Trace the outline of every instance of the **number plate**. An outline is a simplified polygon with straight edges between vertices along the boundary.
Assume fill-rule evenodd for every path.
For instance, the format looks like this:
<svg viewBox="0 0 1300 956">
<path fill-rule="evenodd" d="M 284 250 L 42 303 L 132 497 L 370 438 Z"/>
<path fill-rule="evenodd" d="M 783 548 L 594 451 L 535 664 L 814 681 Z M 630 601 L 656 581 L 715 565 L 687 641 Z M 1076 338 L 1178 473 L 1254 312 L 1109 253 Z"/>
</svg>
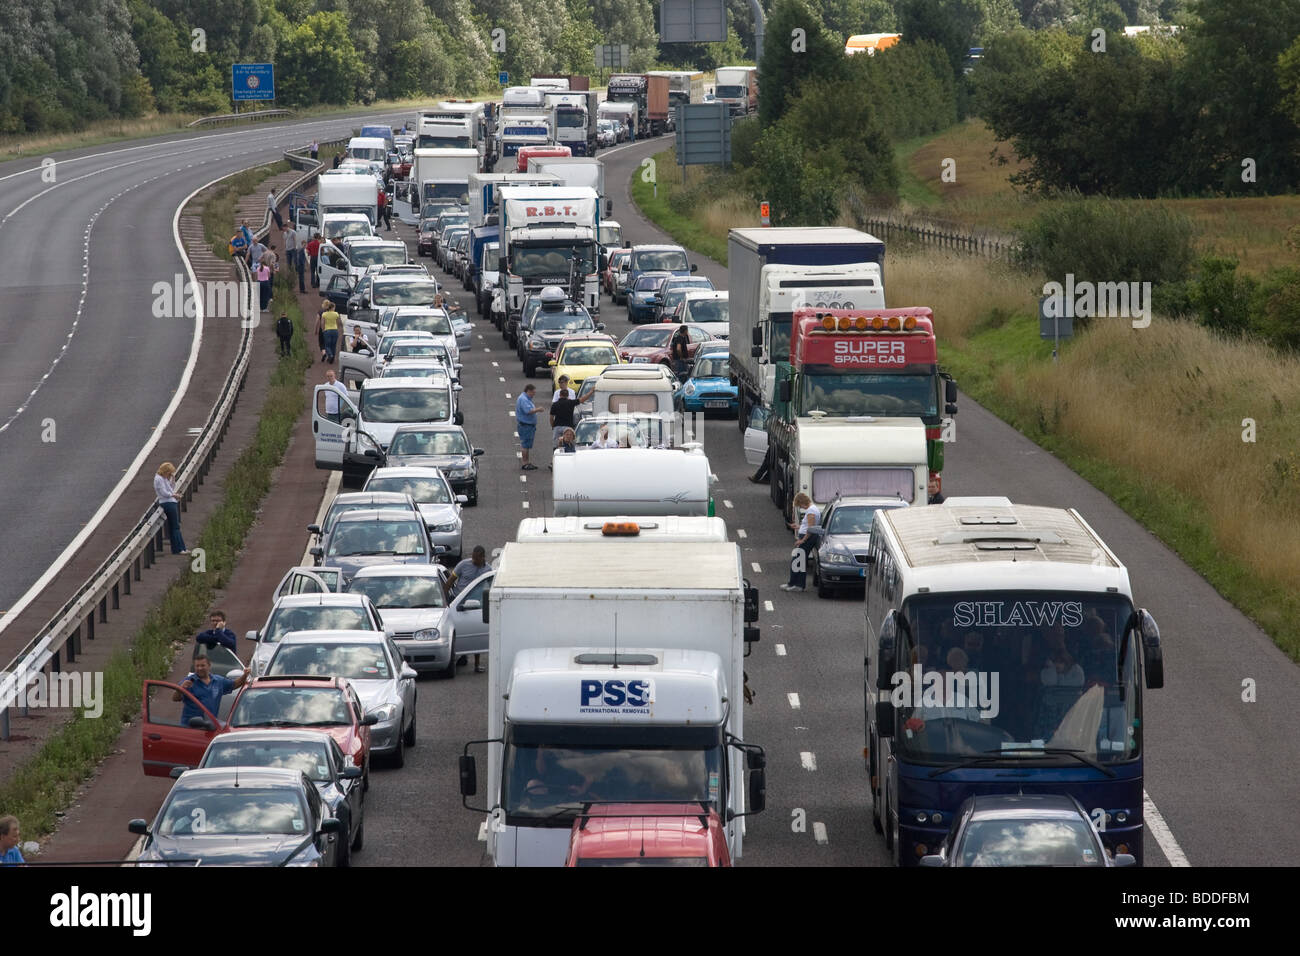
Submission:
<svg viewBox="0 0 1300 956">
<path fill-rule="evenodd" d="M 723 400 L 710 400 L 703 403 L 705 408 L 728 408 L 731 404 L 727 401 Z"/>
</svg>

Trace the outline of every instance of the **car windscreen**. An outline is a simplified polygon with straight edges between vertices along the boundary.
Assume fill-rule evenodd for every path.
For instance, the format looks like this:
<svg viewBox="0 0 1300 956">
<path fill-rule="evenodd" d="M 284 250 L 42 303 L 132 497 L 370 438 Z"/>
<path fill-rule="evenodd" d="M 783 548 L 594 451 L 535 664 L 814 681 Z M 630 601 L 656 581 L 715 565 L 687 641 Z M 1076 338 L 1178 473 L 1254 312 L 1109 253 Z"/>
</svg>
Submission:
<svg viewBox="0 0 1300 956">
<path fill-rule="evenodd" d="M 674 271 L 686 272 L 689 268 L 686 253 L 681 250 L 654 250 L 638 251 L 634 250 L 632 254 L 633 259 L 632 268 L 638 272 L 651 270 Z"/>
<path fill-rule="evenodd" d="M 448 335 L 452 334 L 448 316 L 442 313 L 432 313 L 430 314 L 402 314 L 395 316 L 390 327 L 391 331 L 427 331 L 434 335 Z"/>
<path fill-rule="evenodd" d="M 386 574 L 371 576 L 360 576 L 353 578 L 348 587 L 349 593 L 365 593 L 377 608 L 403 608 L 407 609 L 424 608 L 440 608 L 446 606 L 443 589 L 438 577 L 427 576 Z"/>
<path fill-rule="evenodd" d="M 980 867 L 995 866 L 1008 867 L 1041 866 L 1103 866 L 1088 821 L 1081 819 L 976 819 L 967 826 L 960 845 L 956 850 L 956 865 Z"/>
<path fill-rule="evenodd" d="M 575 345 L 564 349 L 561 360 L 558 364 L 582 366 L 597 365 L 603 366 L 617 364 L 619 360 L 613 346 L 603 345 Z"/>
<path fill-rule="evenodd" d="M 441 362 L 436 362 L 432 364 L 406 364 L 409 357 L 400 364 L 385 366 L 378 377 L 383 378 L 425 378 L 445 376 L 447 372 L 447 366 Z"/>
<path fill-rule="evenodd" d="M 393 476 L 372 478 L 367 484 L 367 490 L 399 492 L 408 493 L 418 504 L 443 503 L 451 503 L 453 499 L 445 480 L 440 477 L 424 477 L 412 476 L 404 477 Z"/>
<path fill-rule="evenodd" d="M 289 644 L 280 648 L 268 667 L 267 675 L 333 676 L 356 680 L 385 680 L 392 676 L 384 646 L 378 642 L 356 643 Z"/>
<path fill-rule="evenodd" d="M 395 555 L 420 555 L 425 553 L 425 546 L 419 523 L 412 519 L 382 518 L 375 520 L 339 522 L 332 533 L 327 554 L 332 557 Z"/>
<path fill-rule="evenodd" d="M 427 279 L 391 280 L 374 284 L 371 296 L 373 304 L 377 305 L 432 305 L 436 295 L 436 282 Z"/>
<path fill-rule="evenodd" d="M 363 245 L 351 247 L 348 252 L 348 258 L 353 266 L 362 268 L 372 265 L 380 264 L 389 265 L 399 265 L 407 263 L 407 256 L 405 248 Z"/>
<path fill-rule="evenodd" d="M 297 607 L 281 607 L 273 610 L 262 638 L 263 643 L 277 643 L 289 632 L 311 630 L 349 630 L 368 629 L 373 625 L 362 607 L 349 607 L 312 605 Z"/>
<path fill-rule="evenodd" d="M 874 515 L 878 509 L 873 506 L 844 505 L 837 507 L 833 510 L 829 524 L 826 529 L 828 534 L 870 534 Z"/>
<path fill-rule="evenodd" d="M 360 399 L 360 414 L 367 422 L 384 423 L 412 423 L 443 420 L 449 418 L 450 402 L 449 392 L 445 389 L 411 387 L 405 388 L 363 389 Z"/>
<path fill-rule="evenodd" d="M 332 687 L 262 687 L 254 686 L 246 689 L 239 698 L 230 716 L 230 726 L 237 727 L 269 726 L 278 727 L 321 727 L 349 725 L 352 721 L 342 690 Z"/>
<path fill-rule="evenodd" d="M 677 330 L 678 326 L 674 325 L 653 325 L 636 328 L 629 332 L 619 344 L 619 348 L 650 347 L 661 348 L 667 346 L 670 339 Z"/>
<path fill-rule="evenodd" d="M 332 504 L 322 525 L 323 532 L 328 533 L 341 514 L 356 510 L 389 509 L 402 513 L 410 513 L 411 509 L 407 504 L 400 502 L 372 503 L 364 501 L 352 501 L 348 502 L 337 502 Z"/>
<path fill-rule="evenodd" d="M 728 299 L 699 299 L 690 301 L 687 305 L 687 314 L 689 322 L 702 323 L 714 322 L 727 323 L 729 319 Z"/>
<path fill-rule="evenodd" d="M 662 286 L 666 279 L 666 276 L 660 275 L 651 275 L 649 276 L 642 276 L 637 279 L 633 287 L 633 292 L 649 292 L 656 291 Z"/>
<path fill-rule="evenodd" d="M 571 312 L 550 312 L 542 311 L 535 314 L 530 327 L 536 331 L 587 331 L 594 330 L 594 325 L 590 316 L 584 312 L 579 313 Z"/>
<path fill-rule="evenodd" d="M 397 343 L 389 352 L 389 357 L 393 360 L 405 358 L 422 358 L 445 357 L 445 347 L 433 343 L 423 342 Z"/>
<path fill-rule="evenodd" d="M 694 377 L 701 378 L 729 378 L 730 371 L 729 358 L 725 353 L 720 355 L 697 358 L 694 368 Z"/>
<path fill-rule="evenodd" d="M 331 775 L 327 742 L 274 741 L 266 740 L 250 741 L 230 740 L 219 737 L 210 743 L 199 767 L 206 768 L 231 767 L 260 767 L 299 770 L 314 782 L 329 782 Z"/>
<path fill-rule="evenodd" d="M 412 431 L 400 433 L 394 436 L 389 448 L 389 455 L 470 455 L 470 448 L 465 435 L 458 431 Z"/>
<path fill-rule="evenodd" d="M 295 788 L 265 788 L 245 785 L 227 788 L 178 789 L 171 795 L 156 830 L 157 835 L 166 837 L 277 834 L 308 836 L 313 825 L 303 799 Z"/>
<path fill-rule="evenodd" d="M 599 439 L 604 443 L 612 439 L 621 446 L 636 447 L 648 447 L 648 438 L 634 421 L 627 419 L 615 421 L 601 421 L 597 419 L 585 418 L 575 428 L 575 444 L 581 446 L 590 445 Z"/>
</svg>

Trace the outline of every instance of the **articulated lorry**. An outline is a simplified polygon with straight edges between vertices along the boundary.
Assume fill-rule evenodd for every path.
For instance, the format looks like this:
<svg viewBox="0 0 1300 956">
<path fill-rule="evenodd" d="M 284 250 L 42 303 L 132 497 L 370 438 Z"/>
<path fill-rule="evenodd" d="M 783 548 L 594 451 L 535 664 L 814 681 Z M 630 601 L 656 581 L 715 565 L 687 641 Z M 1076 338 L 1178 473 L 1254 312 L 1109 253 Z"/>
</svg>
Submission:
<svg viewBox="0 0 1300 956">
<path fill-rule="evenodd" d="M 607 102 L 635 104 L 637 112 L 637 135 L 655 136 L 666 132 L 669 124 L 669 80 L 667 76 L 646 74 L 615 74 L 609 78 Z"/>
<path fill-rule="evenodd" d="M 479 170 L 491 169 L 497 159 L 495 148 L 495 105 L 488 103 L 454 99 L 439 102 L 436 107 L 422 110 L 416 124 L 415 149 L 474 149 L 479 155 Z"/>
<path fill-rule="evenodd" d="M 319 177 L 315 208 L 305 207 L 295 210 L 295 229 L 301 241 L 306 242 L 316 232 L 320 232 L 326 240 L 348 236 L 373 235 L 373 229 L 378 221 L 378 182 L 372 174 L 364 173 L 330 172 Z"/>
<path fill-rule="evenodd" d="M 555 141 L 556 121 L 555 107 L 546 105 L 546 87 L 510 87 L 504 91 L 499 127 L 500 151 L 501 156 L 515 155 L 521 146 L 544 145 Z"/>
<path fill-rule="evenodd" d="M 506 186 L 499 189 L 499 240 L 502 246 L 500 287 L 504 290 L 507 319 L 520 314 L 528 295 L 552 284 L 565 289 L 594 315 L 599 312 L 600 302 L 596 244 L 600 213 L 600 202 L 595 190 L 588 188 L 564 188 L 556 186 Z"/>
<path fill-rule="evenodd" d="M 884 242 L 858 230 L 837 227 L 733 228 L 729 235 L 730 360 L 733 383 L 739 387 L 739 428 L 746 429 L 751 407 L 771 407 L 778 363 L 789 363 L 792 319 L 796 308 L 817 308 L 882 309 L 885 305 L 883 281 Z"/>
<path fill-rule="evenodd" d="M 597 149 L 598 95 L 596 91 L 579 91 L 547 89 L 545 95 L 547 105 L 554 107 L 556 115 L 556 145 L 570 147 L 573 156 L 593 156 Z"/>
<path fill-rule="evenodd" d="M 559 182 L 555 176 L 489 172 L 471 174 L 469 178 L 468 225 L 470 250 L 467 286 L 474 291 L 478 313 L 487 315 L 492 292 L 498 284 L 500 267 L 499 190 L 502 185 L 552 185 Z M 484 271 L 485 254 L 489 245 L 495 245 L 497 250 L 490 256 L 491 268 L 490 273 Z"/>
<path fill-rule="evenodd" d="M 633 803 L 678 806 L 683 815 L 718 814 L 732 858 L 742 856 L 743 815 L 761 810 L 765 801 L 763 749 L 744 742 L 744 656 L 748 644 L 757 640 L 758 594 L 743 578 L 740 550 L 735 543 L 704 540 L 670 541 L 636 537 L 621 539 L 511 542 L 502 551 L 484 612 L 489 628 L 489 740 L 468 742 L 460 762 L 460 787 L 466 807 L 486 814 L 487 852 L 497 866 L 563 866 L 574 821 L 594 808 Z M 487 785 L 476 807 L 468 801 L 479 796 L 476 755 L 486 745 Z"/>
<path fill-rule="evenodd" d="M 530 86 L 537 87 L 548 87 L 578 92 L 584 92 L 590 90 L 590 77 L 583 75 L 555 74 L 534 74 L 530 81 Z"/>
<path fill-rule="evenodd" d="M 676 120 L 676 109 L 683 105 L 703 103 L 706 91 L 705 74 L 701 72 L 687 71 L 650 71 L 649 76 L 666 76 L 669 81 L 669 108 Z"/>
<path fill-rule="evenodd" d="M 944 443 L 955 439 L 952 415 L 956 414 L 956 383 L 937 365 L 937 345 L 931 309 L 915 307 L 877 310 L 801 309 L 795 311 L 789 365 L 780 365 L 769 430 L 773 473 L 782 475 L 772 483 L 773 500 L 783 507 L 797 489 L 784 478 L 798 471 L 793 462 L 799 432 L 814 425 L 813 414 L 821 413 L 819 420 L 921 420 L 925 431 L 927 460 L 930 476 L 938 477 L 943 468 Z"/>
</svg>

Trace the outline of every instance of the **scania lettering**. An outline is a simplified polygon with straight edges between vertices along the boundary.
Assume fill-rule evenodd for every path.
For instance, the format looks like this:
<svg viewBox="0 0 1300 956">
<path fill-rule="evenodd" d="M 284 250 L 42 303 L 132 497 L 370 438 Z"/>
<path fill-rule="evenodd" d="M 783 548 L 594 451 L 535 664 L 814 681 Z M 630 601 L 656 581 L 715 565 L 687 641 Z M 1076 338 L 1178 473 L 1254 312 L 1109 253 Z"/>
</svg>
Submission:
<svg viewBox="0 0 1300 956">
<path fill-rule="evenodd" d="M 873 820 L 895 862 L 913 866 L 939 846 L 966 797 L 996 794 L 1063 794 L 1075 797 L 1090 815 L 1108 852 L 1143 858 L 1144 691 L 1163 687 L 1163 648 L 1155 620 L 1134 604 L 1127 569 L 1077 511 L 1015 504 L 1005 498 L 950 498 L 938 506 L 877 510 L 866 557 L 864 720 Z"/>
<path fill-rule="evenodd" d="M 534 540 L 506 544 L 488 594 L 489 740 L 469 742 L 461 759 L 461 792 L 469 808 L 487 814 L 487 852 L 497 866 L 562 866 L 566 859 L 572 823 L 597 806 L 634 803 L 692 805 L 696 812 L 715 812 L 723 823 L 731 856 L 742 856 L 742 814 L 763 808 L 763 750 L 744 741 L 744 656 L 747 643 L 757 639 L 758 593 L 744 582 L 738 545 L 712 540 L 671 541 L 634 538 L 596 540 Z M 477 757 L 486 745 L 487 787 L 479 791 Z"/>
</svg>

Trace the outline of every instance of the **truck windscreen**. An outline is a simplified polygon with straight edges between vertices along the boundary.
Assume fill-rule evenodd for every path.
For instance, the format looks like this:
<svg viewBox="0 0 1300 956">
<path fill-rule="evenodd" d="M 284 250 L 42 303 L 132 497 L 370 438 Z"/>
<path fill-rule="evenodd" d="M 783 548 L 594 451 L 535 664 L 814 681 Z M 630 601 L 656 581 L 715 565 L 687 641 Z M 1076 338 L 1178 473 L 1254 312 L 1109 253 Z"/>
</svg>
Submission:
<svg viewBox="0 0 1300 956">
<path fill-rule="evenodd" d="M 570 262 L 577 261 L 577 274 L 585 276 L 597 271 L 594 244 L 579 244 L 511 243 L 510 270 L 513 274 L 523 278 L 565 278 L 570 274 Z"/>
<path fill-rule="evenodd" d="M 802 377 L 800 414 L 804 415 L 813 410 L 820 409 L 832 417 L 867 415 L 932 418 L 938 415 L 935 374 L 871 373 L 826 373 L 806 372 Z"/>
<path fill-rule="evenodd" d="M 747 89 L 741 86 L 723 85 L 715 87 L 715 97 L 720 99 L 727 98 L 738 98 L 747 97 L 748 93 Z"/>
<path fill-rule="evenodd" d="M 423 134 L 418 137 L 416 144 L 416 149 L 453 148 L 459 149 L 474 148 L 468 135 L 460 136 L 439 136 Z"/>
<path fill-rule="evenodd" d="M 547 725 L 517 725 L 510 728 L 504 754 L 503 801 L 508 819 L 540 819 L 581 813 L 590 802 L 618 802 L 707 803 L 721 812 L 725 804 L 723 750 L 718 727 L 610 727 Z"/>
<path fill-rule="evenodd" d="M 451 200 L 458 204 L 463 205 L 468 202 L 468 187 L 466 183 L 455 182 L 447 183 L 431 183 L 425 182 L 423 186 L 424 192 L 423 200 L 427 202 L 446 199 Z"/>
<path fill-rule="evenodd" d="M 888 679 L 894 690 L 881 692 L 896 706 L 896 746 L 905 760 L 944 764 L 1009 751 L 1008 762 L 1043 762 L 1070 758 L 1032 753 L 1047 748 L 1067 749 L 1104 764 L 1135 759 L 1141 750 L 1141 687 L 1134 670 L 1135 645 L 1128 643 L 1121 679 L 1118 655 L 1133 606 L 1122 596 L 1045 591 L 963 593 L 909 597 L 903 609 L 912 633 L 900 629 L 897 651 L 898 671 Z"/>
<path fill-rule="evenodd" d="M 558 113 L 557 122 L 559 127 L 568 128 L 582 128 L 586 126 L 586 116 L 585 111 L 575 110 L 565 110 Z"/>
</svg>

